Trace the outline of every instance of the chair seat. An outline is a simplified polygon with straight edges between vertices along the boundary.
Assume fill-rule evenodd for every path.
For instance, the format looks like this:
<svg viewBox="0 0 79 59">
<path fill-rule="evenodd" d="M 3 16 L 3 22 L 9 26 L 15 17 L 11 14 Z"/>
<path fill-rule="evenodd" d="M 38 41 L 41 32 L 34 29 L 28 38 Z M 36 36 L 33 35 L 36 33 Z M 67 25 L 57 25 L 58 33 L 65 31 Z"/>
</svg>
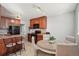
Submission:
<svg viewBox="0 0 79 59">
<path fill-rule="evenodd" d="M 13 43 L 13 46 L 17 45 L 15 44 L 17 43 Z"/>
<path fill-rule="evenodd" d="M 18 41 L 17 44 L 21 44 L 25 42 L 23 41 Z"/>
<path fill-rule="evenodd" d="M 11 47 L 17 45 L 14 43 L 10 43 L 5 46 L 7 47 Z"/>
<path fill-rule="evenodd" d="M 17 44 L 22 44 L 22 41 L 18 41 Z"/>
<path fill-rule="evenodd" d="M 12 47 L 13 46 L 12 43 L 10 43 L 5 46 L 7 47 Z"/>
<path fill-rule="evenodd" d="M 21 42 L 24 43 L 24 41 Z"/>
</svg>

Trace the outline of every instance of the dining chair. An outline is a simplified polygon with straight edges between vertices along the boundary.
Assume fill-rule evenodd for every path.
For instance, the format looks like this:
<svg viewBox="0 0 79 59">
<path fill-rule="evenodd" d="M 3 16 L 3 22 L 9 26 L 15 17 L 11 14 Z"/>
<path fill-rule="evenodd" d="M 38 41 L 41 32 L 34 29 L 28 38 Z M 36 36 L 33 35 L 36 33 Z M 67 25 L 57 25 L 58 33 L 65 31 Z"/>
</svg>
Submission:
<svg viewBox="0 0 79 59">
<path fill-rule="evenodd" d="M 56 52 L 56 56 L 79 56 L 78 45 L 75 43 L 71 43 L 73 44 L 69 43 L 68 44 L 66 43 L 61 43 L 57 44 Z"/>
<path fill-rule="evenodd" d="M 17 44 L 14 44 L 11 37 L 7 38 L 7 37 L 3 39 L 5 46 L 7 50 L 6 55 L 12 54 L 12 53 L 16 54 L 14 50 L 15 48 L 13 47 Z"/>
</svg>

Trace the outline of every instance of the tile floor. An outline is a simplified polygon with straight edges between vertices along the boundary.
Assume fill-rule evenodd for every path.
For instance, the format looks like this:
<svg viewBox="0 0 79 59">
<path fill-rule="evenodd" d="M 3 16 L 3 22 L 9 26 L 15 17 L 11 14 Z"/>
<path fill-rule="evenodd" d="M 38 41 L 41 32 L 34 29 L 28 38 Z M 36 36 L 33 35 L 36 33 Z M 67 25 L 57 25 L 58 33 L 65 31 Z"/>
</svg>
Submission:
<svg viewBox="0 0 79 59">
<path fill-rule="evenodd" d="M 28 42 L 26 42 L 25 45 L 25 51 L 24 49 L 20 51 L 16 52 L 16 54 L 11 54 L 8 56 L 34 56 L 34 50 L 32 44 Z"/>
<path fill-rule="evenodd" d="M 41 56 L 53 56 L 55 55 L 50 55 L 38 50 L 38 54 L 36 54 L 36 50 L 34 49 L 32 44 L 28 42 L 25 42 L 25 50 L 22 50 L 15 53 L 17 54 L 11 54 L 8 56 L 38 56 L 36 55 Z"/>
</svg>

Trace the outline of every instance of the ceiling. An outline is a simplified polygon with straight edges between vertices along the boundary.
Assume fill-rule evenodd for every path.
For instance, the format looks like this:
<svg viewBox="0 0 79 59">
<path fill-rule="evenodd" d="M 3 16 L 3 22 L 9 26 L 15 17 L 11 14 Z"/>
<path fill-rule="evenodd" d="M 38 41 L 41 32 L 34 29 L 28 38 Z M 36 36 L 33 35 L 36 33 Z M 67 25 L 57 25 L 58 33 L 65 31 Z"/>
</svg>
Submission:
<svg viewBox="0 0 79 59">
<path fill-rule="evenodd" d="M 10 11 L 13 12 L 15 12 L 15 14 L 20 15 L 22 15 L 27 16 L 31 18 L 43 15 L 50 16 L 54 16 L 59 15 L 64 13 L 71 12 L 75 10 L 77 4 L 73 3 L 6 3 L 4 4 L 5 3 L 1 4 Z M 38 10 L 39 9 L 41 10 Z"/>
</svg>

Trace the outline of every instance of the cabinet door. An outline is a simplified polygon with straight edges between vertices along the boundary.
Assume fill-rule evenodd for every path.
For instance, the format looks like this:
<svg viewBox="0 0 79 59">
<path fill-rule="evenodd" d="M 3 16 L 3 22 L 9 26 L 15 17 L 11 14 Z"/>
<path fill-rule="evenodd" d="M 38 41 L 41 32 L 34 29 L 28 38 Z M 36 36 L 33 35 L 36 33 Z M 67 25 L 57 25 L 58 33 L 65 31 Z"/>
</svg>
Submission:
<svg viewBox="0 0 79 59">
<path fill-rule="evenodd" d="M 14 24 L 18 26 L 20 26 L 20 20 L 18 19 L 16 19 Z"/>
<path fill-rule="evenodd" d="M 1 27 L 1 15 L 0 17 L 0 29 Z"/>
<path fill-rule="evenodd" d="M 37 41 L 43 40 L 43 35 L 39 35 L 38 33 L 37 37 Z"/>
<path fill-rule="evenodd" d="M 2 21 L 0 16 L 0 28 L 2 28 Z"/>
<path fill-rule="evenodd" d="M 13 24 L 11 24 L 11 19 L 7 19 L 7 27 Z"/>
<path fill-rule="evenodd" d="M 30 20 L 30 28 L 34 27 L 32 26 L 33 22 L 34 21 Z"/>
<path fill-rule="evenodd" d="M 41 29 L 45 29 L 47 24 L 47 22 L 45 18 L 41 18 L 43 19 L 40 19 L 40 27 Z"/>
<path fill-rule="evenodd" d="M 3 17 L 1 17 L 0 23 L 1 21 L 0 28 L 7 28 L 7 19 Z"/>
<path fill-rule="evenodd" d="M 0 17 L 1 15 L 1 4 L 0 6 Z"/>
<path fill-rule="evenodd" d="M 28 41 L 31 42 L 32 42 L 32 38 L 31 34 L 28 34 Z"/>
<path fill-rule="evenodd" d="M 34 21 L 34 24 L 38 24 L 39 22 L 38 18 L 37 20 L 36 18 Z"/>
<path fill-rule="evenodd" d="M 43 25 L 42 24 L 42 19 L 40 19 L 40 24 L 39 22 L 40 26 L 40 28 L 41 30 Z"/>
<path fill-rule="evenodd" d="M 1 19 L 1 28 L 5 28 L 5 20 L 2 16 Z"/>
<path fill-rule="evenodd" d="M 30 20 L 30 26 L 32 29 L 34 24 L 39 24 L 40 29 L 46 29 L 47 25 L 47 20 L 46 16 L 42 16 L 44 17 L 41 17 L 33 19 Z"/>
<path fill-rule="evenodd" d="M 30 20 L 30 28 L 33 28 L 33 24 L 35 23 L 34 19 L 32 20 Z"/>
<path fill-rule="evenodd" d="M 45 19 L 43 20 L 42 21 L 42 26 L 43 24 L 42 28 L 45 29 L 47 24 L 46 21 L 46 19 Z"/>
<path fill-rule="evenodd" d="M 4 44 L 3 39 L 0 39 L 0 56 L 5 54 L 6 52 L 6 48 Z"/>
</svg>

